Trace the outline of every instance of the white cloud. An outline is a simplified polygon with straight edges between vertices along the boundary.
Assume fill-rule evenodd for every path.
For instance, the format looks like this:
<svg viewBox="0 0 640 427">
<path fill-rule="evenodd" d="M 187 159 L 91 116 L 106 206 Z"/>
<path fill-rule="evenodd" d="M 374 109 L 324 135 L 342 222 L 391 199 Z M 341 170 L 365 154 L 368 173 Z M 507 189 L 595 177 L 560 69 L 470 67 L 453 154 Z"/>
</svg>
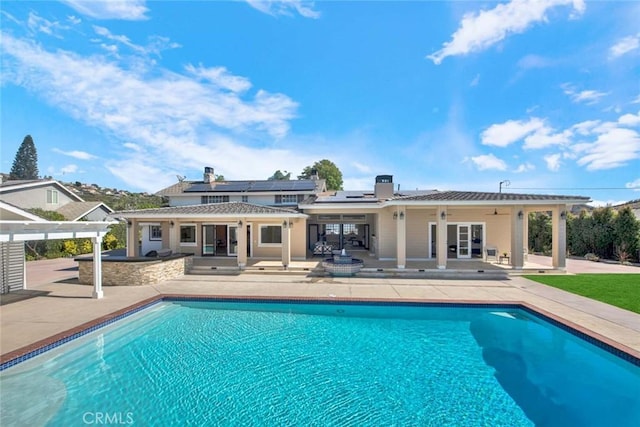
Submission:
<svg viewBox="0 0 640 427">
<path fill-rule="evenodd" d="M 636 131 L 622 128 L 612 128 L 607 131 L 599 135 L 595 142 L 588 144 L 583 144 L 581 148 L 586 153 L 576 161 L 580 166 L 586 166 L 587 170 L 602 170 L 615 168 L 625 165 L 630 161 L 640 158 L 640 136 Z"/>
<path fill-rule="evenodd" d="M 147 73 L 147 68 L 127 66 L 98 55 L 82 57 L 72 52 L 61 50 L 50 52 L 32 42 L 18 39 L 6 33 L 2 33 L 3 81 L 24 87 L 77 120 L 111 134 L 117 139 L 135 144 L 146 151 L 140 162 L 161 162 L 165 170 L 185 171 L 191 168 L 201 168 L 203 164 L 222 164 L 235 165 L 234 172 L 255 177 L 265 166 L 258 165 L 262 161 L 273 161 L 267 168 L 272 169 L 272 164 L 292 165 L 301 164 L 300 169 L 314 161 L 307 154 L 277 153 L 273 150 L 253 151 L 236 142 L 222 144 L 226 141 L 244 140 L 245 144 L 268 137 L 281 139 L 288 134 L 291 120 L 296 117 L 297 103 L 287 96 L 259 89 L 241 94 L 228 90 L 229 82 L 250 82 L 241 77 L 235 80 L 233 75 L 225 70 L 222 86 L 208 80 L 203 82 L 189 74 L 181 74 L 157 67 Z M 156 176 L 151 180 L 136 181 L 131 168 L 117 169 L 131 161 L 135 167 L 135 151 L 117 150 L 113 157 L 121 156 L 110 164 L 131 187 L 157 190 L 161 184 Z M 251 151 L 255 161 L 250 161 L 236 154 Z M 229 152 L 219 150 L 223 144 Z M 270 176 L 274 170 L 269 170 L 264 176 Z"/>
<path fill-rule="evenodd" d="M 477 74 L 471 82 L 470 85 L 472 87 L 474 87 L 478 85 L 480 80 L 480 74 Z"/>
<path fill-rule="evenodd" d="M 626 183 L 625 186 L 627 188 L 636 190 L 640 190 L 640 178 L 637 179 L 631 182 Z"/>
<path fill-rule="evenodd" d="M 444 58 L 450 56 L 461 55 L 484 50 L 501 41 L 510 35 L 524 32 L 535 23 L 547 21 L 546 13 L 549 9 L 563 5 L 573 5 L 574 13 L 581 14 L 585 8 L 584 0 L 512 0 L 511 2 L 498 4 L 495 8 L 474 13 L 468 13 L 463 16 L 459 28 L 452 36 L 452 41 L 443 43 L 443 48 L 428 57 L 436 64 L 440 64 Z"/>
<path fill-rule="evenodd" d="M 545 126 L 538 129 L 533 133 L 527 136 L 524 140 L 523 148 L 528 149 L 540 149 L 555 145 L 565 145 L 569 143 L 573 134 L 569 129 L 558 133 L 553 133 L 553 129 Z"/>
<path fill-rule="evenodd" d="M 544 121 L 536 117 L 532 117 L 527 121 L 522 121 L 510 120 L 501 124 L 494 124 L 482 132 L 481 138 L 482 140 L 482 144 L 495 146 L 504 147 L 523 138 L 527 135 L 535 131 L 544 127 Z"/>
<path fill-rule="evenodd" d="M 201 79 L 210 81 L 212 83 L 222 88 L 227 89 L 233 92 L 240 93 L 244 92 L 251 88 L 251 83 L 247 78 L 230 74 L 225 67 L 216 67 L 206 68 L 201 65 L 197 67 L 190 64 L 184 68 L 191 74 Z"/>
<path fill-rule="evenodd" d="M 609 49 L 609 53 L 611 58 L 615 58 L 619 57 L 639 48 L 640 46 L 640 33 L 630 36 L 625 37 L 621 39 Z"/>
<path fill-rule="evenodd" d="M 76 25 L 80 24 L 82 21 L 81 19 L 73 15 L 69 15 L 68 17 L 67 15 L 67 19 L 71 24 Z"/>
<path fill-rule="evenodd" d="M 79 170 L 78 166 L 74 164 L 70 164 L 65 166 L 64 166 L 58 170 L 57 171 L 54 167 L 50 167 L 47 169 L 48 173 L 52 176 L 63 176 L 69 174 L 77 173 Z"/>
<path fill-rule="evenodd" d="M 93 155 L 83 151 L 74 150 L 72 151 L 64 151 L 54 147 L 53 151 L 57 153 L 61 154 L 78 159 L 83 160 L 89 160 L 97 158 L 97 157 Z"/>
<path fill-rule="evenodd" d="M 566 83 L 561 85 L 563 92 L 571 98 L 573 102 L 578 103 L 584 102 L 588 105 L 596 104 L 600 99 L 609 94 L 607 93 L 594 90 L 589 90 L 577 91 L 575 87 L 570 84 Z"/>
<path fill-rule="evenodd" d="M 152 54 L 159 55 L 161 51 L 180 47 L 179 43 L 171 42 L 166 37 L 154 36 L 150 38 L 150 43 L 145 46 L 138 45 L 134 43 L 125 35 L 116 35 L 111 33 L 109 29 L 100 26 L 94 25 L 93 28 L 96 34 L 108 40 L 127 46 L 135 52 L 145 55 Z M 101 43 L 101 47 L 110 52 L 116 53 L 118 49 L 117 46 L 104 43 Z M 102 42 L 102 39 L 95 39 L 95 42 Z"/>
<path fill-rule="evenodd" d="M 572 126 L 570 129 L 581 135 L 586 136 L 591 134 L 594 128 L 595 128 L 601 124 L 601 120 L 586 120 L 588 121 L 581 122 Z"/>
<path fill-rule="evenodd" d="M 246 0 L 249 5 L 262 12 L 274 16 L 282 15 L 291 16 L 293 11 L 304 17 L 316 19 L 321 16 L 320 12 L 314 10 L 314 1 L 296 0 Z"/>
<path fill-rule="evenodd" d="M 561 154 L 554 154 L 545 156 L 544 155 L 544 159 L 546 163 L 548 169 L 555 172 L 559 170 L 561 165 Z"/>
<path fill-rule="evenodd" d="M 41 17 L 33 12 L 29 12 L 27 20 L 27 25 L 31 31 L 36 32 L 40 32 L 52 36 L 59 37 L 59 31 L 68 29 L 69 27 L 61 24 L 56 21 L 50 21 L 46 19 Z"/>
<path fill-rule="evenodd" d="M 145 15 L 148 11 L 145 0 L 63 0 L 61 1 L 71 7 L 79 13 L 93 18 L 100 19 L 143 20 L 148 19 Z"/>
<path fill-rule="evenodd" d="M 618 119 L 618 123 L 625 126 L 634 127 L 640 125 L 640 112 L 639 110 L 638 114 L 633 114 L 629 113 L 622 116 Z"/>
<path fill-rule="evenodd" d="M 351 163 L 352 166 L 361 173 L 371 173 L 372 171 L 371 167 L 368 165 L 366 165 L 355 161 Z M 352 188 L 350 187 L 344 187 L 347 188 Z"/>
<path fill-rule="evenodd" d="M 487 170 L 498 170 L 502 171 L 507 170 L 507 166 L 505 162 L 492 154 L 483 155 L 472 157 L 470 159 L 480 171 Z"/>
<path fill-rule="evenodd" d="M 523 163 L 525 164 L 520 164 L 516 170 L 513 171 L 516 173 L 521 173 L 528 172 L 534 170 L 535 170 L 535 166 L 533 164 L 529 163 Z"/>
</svg>

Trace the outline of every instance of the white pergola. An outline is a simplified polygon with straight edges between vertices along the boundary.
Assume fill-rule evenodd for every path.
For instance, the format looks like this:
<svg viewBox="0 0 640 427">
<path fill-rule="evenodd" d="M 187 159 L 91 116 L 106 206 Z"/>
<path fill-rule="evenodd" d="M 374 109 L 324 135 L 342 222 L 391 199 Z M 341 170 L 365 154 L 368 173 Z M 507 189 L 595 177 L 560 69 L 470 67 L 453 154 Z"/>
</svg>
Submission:
<svg viewBox="0 0 640 427">
<path fill-rule="evenodd" d="M 101 251 L 102 239 L 108 233 L 108 228 L 114 222 L 80 221 L 63 221 L 59 222 L 51 221 L 8 221 L 0 220 L 0 242 L 10 242 L 34 240 L 51 240 L 60 239 L 91 238 L 93 244 L 94 280 L 93 298 L 99 299 L 103 297 L 102 284 Z"/>
</svg>

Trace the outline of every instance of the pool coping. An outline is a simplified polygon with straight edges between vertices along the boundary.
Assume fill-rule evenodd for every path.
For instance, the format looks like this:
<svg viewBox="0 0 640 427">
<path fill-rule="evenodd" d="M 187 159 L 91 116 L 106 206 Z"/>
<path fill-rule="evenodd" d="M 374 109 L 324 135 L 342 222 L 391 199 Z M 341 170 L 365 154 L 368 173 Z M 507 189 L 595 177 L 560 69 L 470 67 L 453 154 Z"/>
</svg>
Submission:
<svg viewBox="0 0 640 427">
<path fill-rule="evenodd" d="M 640 367 L 640 352 L 562 317 L 529 303 L 522 301 L 453 300 L 438 299 L 404 299 L 325 297 L 285 297 L 263 296 L 242 296 L 187 294 L 176 294 L 169 293 L 156 295 L 69 329 L 7 353 L 0 355 L 0 372 L 29 359 L 136 313 L 164 301 L 187 301 L 191 300 L 216 301 L 291 303 L 299 302 L 324 304 L 329 303 L 419 306 L 497 308 L 518 308 L 546 321 L 632 364 Z"/>
</svg>

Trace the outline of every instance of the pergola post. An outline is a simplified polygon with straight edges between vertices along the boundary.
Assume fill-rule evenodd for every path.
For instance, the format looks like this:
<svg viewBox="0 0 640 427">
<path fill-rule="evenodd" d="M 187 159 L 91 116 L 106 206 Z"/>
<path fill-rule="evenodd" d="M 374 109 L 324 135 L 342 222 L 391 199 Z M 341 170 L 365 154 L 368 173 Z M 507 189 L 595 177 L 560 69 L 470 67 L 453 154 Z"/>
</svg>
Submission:
<svg viewBox="0 0 640 427">
<path fill-rule="evenodd" d="M 247 228 L 247 222 L 246 218 L 239 219 L 236 238 L 238 243 L 237 248 L 237 261 L 239 269 L 242 270 L 246 267 L 247 263 Z"/>
<path fill-rule="evenodd" d="M 566 268 L 566 206 L 558 205 L 552 211 L 552 265 L 554 269 L 565 270 Z"/>
<path fill-rule="evenodd" d="M 438 206 L 436 216 L 436 247 L 437 269 L 446 269 L 448 252 L 447 243 L 447 213 L 446 206 Z"/>
<path fill-rule="evenodd" d="M 97 237 L 92 237 L 93 247 L 93 277 L 94 287 L 92 295 L 93 299 L 99 299 L 103 298 L 102 283 L 102 264 L 101 255 L 102 235 L 99 233 Z"/>
<path fill-rule="evenodd" d="M 403 207 L 399 207 L 399 208 L 394 214 L 394 218 L 396 221 L 396 251 L 397 269 L 404 269 L 406 264 L 406 220 L 405 216 L 406 214 Z"/>
<path fill-rule="evenodd" d="M 282 224 L 282 263 L 285 270 L 290 265 L 291 261 L 291 252 L 290 248 L 291 244 L 290 239 L 291 234 L 290 232 L 291 224 L 287 217 Z"/>
<path fill-rule="evenodd" d="M 524 226 L 525 222 L 524 220 L 525 214 L 523 205 L 517 205 L 512 208 L 511 215 L 511 262 L 513 269 L 522 270 L 524 265 L 524 252 L 525 248 L 524 237 Z"/>
</svg>

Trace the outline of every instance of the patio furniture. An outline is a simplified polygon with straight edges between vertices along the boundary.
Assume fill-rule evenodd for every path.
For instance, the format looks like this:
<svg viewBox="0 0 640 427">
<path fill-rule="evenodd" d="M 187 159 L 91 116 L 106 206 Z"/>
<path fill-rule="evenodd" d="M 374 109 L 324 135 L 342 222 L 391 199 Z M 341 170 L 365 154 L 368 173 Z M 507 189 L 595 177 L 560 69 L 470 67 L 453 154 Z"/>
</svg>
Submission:
<svg viewBox="0 0 640 427">
<path fill-rule="evenodd" d="M 489 258 L 493 258 L 494 261 L 499 262 L 498 254 L 498 250 L 497 247 L 493 246 L 489 246 L 485 247 L 485 261 L 488 262 Z"/>
</svg>

